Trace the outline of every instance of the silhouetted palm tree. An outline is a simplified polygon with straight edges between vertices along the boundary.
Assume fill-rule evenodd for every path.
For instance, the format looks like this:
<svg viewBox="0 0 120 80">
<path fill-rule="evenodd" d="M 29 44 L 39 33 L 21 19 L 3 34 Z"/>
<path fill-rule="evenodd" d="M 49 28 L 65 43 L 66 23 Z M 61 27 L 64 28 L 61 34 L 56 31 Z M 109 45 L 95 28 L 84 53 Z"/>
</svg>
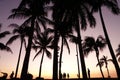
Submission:
<svg viewBox="0 0 120 80">
<path fill-rule="evenodd" d="M 111 61 L 112 62 L 114 60 L 110 59 L 107 59 L 107 56 L 106 56 L 102 55 L 104 56 L 100 59 L 100 63 L 101 62 L 105 63 L 105 66 L 107 70 L 108 76 L 109 79 L 110 77 L 110 75 L 108 67 L 108 62 Z"/>
<path fill-rule="evenodd" d="M 103 72 L 102 69 L 102 68 L 104 64 L 104 62 L 103 61 L 99 61 L 96 65 L 96 68 L 98 65 L 100 69 L 101 68 L 102 73 Z M 104 75 L 105 74 L 103 74 L 103 75 Z"/>
<path fill-rule="evenodd" d="M 58 38 L 57 33 L 57 24 L 59 24 L 59 22 L 65 19 L 66 22 L 69 22 L 69 26 L 70 26 L 74 27 L 77 33 L 77 35 L 80 42 L 81 40 L 81 34 L 80 30 L 83 29 L 85 30 L 87 25 L 87 20 L 89 21 L 90 25 L 91 26 L 95 25 L 95 21 L 93 17 L 89 12 L 89 10 L 84 1 L 79 1 L 69 0 L 71 1 L 63 0 L 65 1 L 57 0 L 52 0 L 54 1 L 53 12 L 53 19 L 56 23 L 56 24 L 55 28 L 56 27 L 55 31 L 56 29 L 56 47 L 57 45 L 57 36 Z M 81 42 L 77 43 L 79 44 L 79 48 L 81 63 L 82 68 L 83 78 L 87 78 L 87 76 L 85 64 L 83 55 Z M 54 54 L 55 57 L 54 58 L 53 68 L 55 68 L 55 71 L 53 71 L 53 78 L 56 78 L 56 79 L 53 80 L 56 80 L 57 79 L 56 75 L 57 77 L 57 70 L 54 66 L 58 67 L 57 66 L 57 49 L 54 50 L 56 50 Z"/>
<path fill-rule="evenodd" d="M 112 46 L 107 32 L 104 20 L 103 18 L 102 9 L 101 10 L 102 6 L 103 6 L 107 7 L 113 14 L 118 15 L 120 12 L 120 10 L 117 3 L 117 0 L 88 0 L 89 2 L 93 7 L 92 12 L 97 12 L 98 10 L 100 17 L 101 21 L 104 33 L 108 46 L 110 52 L 112 57 L 113 61 L 117 74 L 117 75 L 120 79 L 120 73 L 119 66 L 116 59 Z"/>
<path fill-rule="evenodd" d="M 117 50 L 116 48 L 117 55 L 116 53 L 116 57 L 118 57 L 118 61 L 120 62 L 120 45 L 119 43 Z"/>
<path fill-rule="evenodd" d="M 14 34 L 8 41 L 6 44 L 6 45 L 10 45 L 12 43 L 17 39 L 20 39 L 21 43 L 20 42 L 20 47 L 18 59 L 15 73 L 15 78 L 17 78 L 17 75 L 20 61 L 21 53 L 23 45 L 24 44 L 26 50 L 26 44 L 25 37 L 28 36 L 30 27 L 24 26 L 20 26 L 17 24 L 13 24 L 15 23 L 11 24 L 8 26 L 15 28 L 13 30 L 13 34 Z"/>
<path fill-rule="evenodd" d="M 12 53 L 12 50 L 6 45 L 0 42 L 0 50 L 4 50 Z M 8 31 L 3 31 L 5 32 L 0 32 L 0 39 L 1 39 L 8 35 L 9 34 L 11 33 Z M 0 22 L 0 29 L 1 31 L 2 24 Z"/>
<path fill-rule="evenodd" d="M 100 35 L 100 37 L 99 35 L 96 41 L 93 37 L 86 37 L 83 43 L 83 47 L 84 55 L 87 56 L 91 51 L 95 51 L 96 53 L 96 55 L 98 63 L 100 62 L 99 59 L 99 50 L 103 50 L 105 48 L 106 44 L 106 40 Z M 104 76 L 100 65 L 99 65 L 102 76 L 104 79 Z"/>
<path fill-rule="evenodd" d="M 69 45 L 67 41 L 67 37 L 68 39 L 70 32 L 71 34 L 71 29 L 70 28 L 67 24 L 67 22 L 61 22 L 59 26 L 58 25 L 58 30 L 59 34 L 58 32 L 59 36 L 59 41 L 61 36 L 61 45 L 60 49 L 61 48 L 60 53 L 59 57 L 60 55 L 59 60 L 59 80 L 61 80 L 61 71 L 62 63 L 61 65 L 62 61 L 63 49 L 64 45 L 67 47 L 68 51 L 69 55 L 70 54 L 70 50 Z"/>
<path fill-rule="evenodd" d="M 44 10 L 44 1 L 40 0 L 22 0 L 22 1 L 17 9 L 13 9 L 12 11 L 12 15 L 8 18 L 27 18 L 27 20 L 25 20 L 24 24 L 32 26 L 30 28 L 30 33 L 28 39 L 28 44 L 26 50 L 26 52 L 23 64 L 21 75 L 21 79 L 25 79 L 23 78 L 27 75 L 28 69 L 29 60 L 30 54 L 32 43 L 33 36 L 34 32 L 35 27 L 36 28 L 38 29 L 40 27 L 36 26 L 40 24 L 37 22 L 40 22 L 43 26 L 44 30 L 46 28 L 45 26 L 45 22 L 46 20 L 44 16 L 46 14 Z M 21 3 L 26 2 L 23 4 Z"/>
<path fill-rule="evenodd" d="M 74 36 L 75 35 L 70 35 L 70 40 L 71 42 L 76 44 L 76 51 L 77 55 L 75 56 L 77 56 L 77 60 L 78 70 L 78 78 L 80 78 L 80 69 L 79 64 L 79 60 L 78 47 L 78 37 Z"/>
<path fill-rule="evenodd" d="M 53 40 L 53 36 L 49 36 L 49 34 L 46 30 L 45 32 L 38 34 L 37 35 L 37 36 L 35 40 L 35 46 L 34 44 L 33 48 L 38 49 L 40 50 L 36 53 L 36 54 L 33 60 L 40 54 L 42 53 L 42 56 L 40 64 L 39 74 L 39 78 L 41 78 L 41 74 L 42 66 L 44 55 L 46 52 L 47 57 L 51 59 L 52 56 L 50 51 L 47 49 L 53 49 L 53 45 L 51 44 Z"/>
</svg>

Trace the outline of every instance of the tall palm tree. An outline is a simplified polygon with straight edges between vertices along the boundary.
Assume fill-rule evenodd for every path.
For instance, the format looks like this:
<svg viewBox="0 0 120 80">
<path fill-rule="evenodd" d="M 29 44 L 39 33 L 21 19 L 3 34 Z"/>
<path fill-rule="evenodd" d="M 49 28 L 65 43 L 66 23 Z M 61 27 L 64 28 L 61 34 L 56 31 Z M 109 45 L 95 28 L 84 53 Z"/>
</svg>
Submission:
<svg viewBox="0 0 120 80">
<path fill-rule="evenodd" d="M 75 27 L 75 31 L 76 30 L 79 41 L 81 41 L 81 34 L 80 30 L 83 29 L 85 30 L 87 25 L 87 20 L 89 21 L 90 25 L 91 26 L 95 25 L 95 21 L 93 17 L 89 12 L 89 11 L 88 7 L 87 7 L 85 2 L 83 1 L 78 1 L 70 0 L 72 1 L 63 0 L 65 1 L 57 0 L 52 0 L 54 1 L 53 12 L 53 18 L 56 23 L 56 27 L 58 23 L 59 25 L 59 21 L 64 20 L 64 18 L 66 18 L 66 22 L 69 22 L 69 26 L 71 26 Z M 77 43 L 79 44 L 79 48 L 81 63 L 82 68 L 83 78 L 87 78 L 86 70 L 83 54 L 81 42 Z M 56 60 L 57 61 L 57 51 L 55 51 L 56 53 L 54 53 L 55 55 L 55 60 L 53 61 L 56 61 L 52 64 L 54 64 L 53 66 L 54 68 L 54 65 L 57 66 Z M 58 75 L 57 74 L 56 72 L 54 70 L 53 72 L 54 72 L 53 74 L 54 76 L 52 77 L 55 78 L 57 77 L 53 77 L 56 76 Z M 56 73 L 56 75 L 55 75 L 54 75 L 55 73 Z M 57 35 L 57 30 L 56 33 Z M 56 43 L 57 45 L 57 40 Z"/>
<path fill-rule="evenodd" d="M 100 62 L 99 57 L 99 50 L 103 50 L 105 48 L 106 44 L 106 41 L 101 35 L 99 36 L 98 37 L 96 40 L 92 37 L 86 37 L 83 43 L 83 47 L 84 55 L 87 56 L 91 51 L 95 51 L 96 53 L 96 55 L 98 63 Z M 103 79 L 104 77 L 100 64 L 99 66 L 100 69 Z"/>
<path fill-rule="evenodd" d="M 12 50 L 6 45 L 0 42 L 0 50 L 4 50 L 12 53 Z M 1 39 L 8 35 L 9 34 L 11 33 L 8 31 L 3 31 L 5 32 L 0 32 L 0 39 Z M 2 24 L 0 22 L 0 29 L 1 31 Z"/>
<path fill-rule="evenodd" d="M 107 70 L 108 76 L 109 79 L 110 77 L 110 75 L 108 67 L 108 62 L 111 61 L 112 62 L 114 60 L 110 59 L 107 59 L 107 56 L 102 55 L 104 56 L 99 60 L 104 63 L 105 63 L 105 66 Z"/>
<path fill-rule="evenodd" d="M 113 14 L 118 15 L 120 12 L 120 10 L 118 6 L 117 0 L 89 0 L 91 1 L 88 0 L 88 1 L 93 7 L 92 12 L 97 12 L 98 10 L 100 17 L 101 21 L 104 33 L 108 46 L 110 53 L 112 57 L 113 61 L 117 74 L 118 78 L 120 78 L 120 73 L 119 66 L 116 59 L 112 46 L 107 32 L 104 20 L 102 12 L 102 8 L 101 10 L 102 6 L 103 6 L 107 7 Z"/>
<path fill-rule="evenodd" d="M 117 55 L 116 53 L 116 57 L 118 57 L 118 61 L 120 62 L 120 45 L 119 43 L 117 50 L 116 48 Z"/>
<path fill-rule="evenodd" d="M 79 58 L 78 49 L 78 37 L 74 36 L 75 35 L 70 35 L 70 40 L 71 42 L 76 44 L 76 51 L 77 55 L 75 56 L 77 56 L 77 60 L 78 70 L 78 77 L 80 80 L 80 69 L 79 64 L 79 60 L 78 56 Z"/>
<path fill-rule="evenodd" d="M 69 55 L 70 53 L 70 49 L 68 44 L 67 39 L 68 38 L 70 33 L 71 33 L 71 30 L 69 26 L 67 26 L 67 22 L 60 22 L 62 23 L 58 26 L 59 38 L 59 40 L 61 36 L 61 48 L 60 46 L 61 50 L 60 53 L 59 57 L 60 55 L 59 60 L 59 80 L 61 80 L 61 71 L 62 63 L 61 65 L 62 61 L 63 49 L 64 46 L 66 46 L 68 50 Z"/>
<path fill-rule="evenodd" d="M 49 33 L 45 31 L 45 32 L 38 34 L 37 33 L 37 38 L 35 40 L 35 44 L 36 42 L 35 46 L 32 46 L 35 48 L 40 50 L 36 53 L 36 54 L 33 60 L 40 54 L 42 53 L 42 56 L 40 64 L 39 74 L 39 78 L 41 78 L 41 74 L 42 66 L 44 55 L 46 52 L 47 57 L 51 59 L 52 56 L 50 51 L 47 49 L 52 49 L 53 47 L 51 43 L 53 40 L 53 36 L 50 36 L 48 35 Z"/>
<path fill-rule="evenodd" d="M 13 29 L 13 33 L 14 35 L 10 38 L 6 44 L 6 45 L 10 45 L 12 43 L 17 39 L 20 39 L 21 43 L 20 42 L 20 47 L 18 59 L 15 73 L 15 78 L 17 78 L 17 75 L 20 61 L 21 53 L 23 45 L 23 43 L 26 49 L 26 44 L 25 37 L 28 36 L 30 27 L 25 26 L 24 28 L 24 26 L 20 26 L 17 24 L 13 24 L 15 23 L 11 24 L 8 26 L 15 28 Z"/>
<path fill-rule="evenodd" d="M 30 26 L 30 31 L 28 39 L 28 44 L 26 50 L 26 52 L 23 64 L 21 75 L 21 79 L 24 79 L 27 74 L 28 70 L 29 59 L 31 50 L 33 36 L 35 27 L 38 29 L 39 27 L 38 28 L 37 24 L 39 25 L 38 21 L 39 22 L 43 25 L 44 30 L 46 28 L 45 23 L 46 20 L 45 19 L 44 14 L 45 16 L 44 5 L 44 1 L 40 0 L 22 0 L 22 1 L 18 8 L 17 9 L 13 9 L 12 11 L 12 15 L 9 16 L 9 18 L 27 18 L 27 20 L 25 20 L 24 25 L 30 25 L 31 27 Z M 25 1 L 25 2 L 23 5 L 22 3 Z"/>
</svg>

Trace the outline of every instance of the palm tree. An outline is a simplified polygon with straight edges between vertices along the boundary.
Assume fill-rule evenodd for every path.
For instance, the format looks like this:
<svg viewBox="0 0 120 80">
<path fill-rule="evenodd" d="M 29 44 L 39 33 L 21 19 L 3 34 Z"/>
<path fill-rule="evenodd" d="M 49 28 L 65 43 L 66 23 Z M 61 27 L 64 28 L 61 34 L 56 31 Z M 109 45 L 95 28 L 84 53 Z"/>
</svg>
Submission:
<svg viewBox="0 0 120 80">
<path fill-rule="evenodd" d="M 111 61 L 112 62 L 114 60 L 110 59 L 107 59 L 107 56 L 102 55 L 104 56 L 99 60 L 104 63 L 105 63 L 105 66 L 107 70 L 108 76 L 109 79 L 110 77 L 110 75 L 108 67 L 108 62 Z"/>
<path fill-rule="evenodd" d="M 106 44 L 106 41 L 100 34 L 97 39 L 96 41 L 93 37 L 86 37 L 83 43 L 83 47 L 84 55 L 87 56 L 91 51 L 95 51 L 96 53 L 96 55 L 98 63 L 100 62 L 99 57 L 99 50 L 103 50 L 105 48 Z M 100 69 L 103 79 L 104 77 L 100 64 L 99 66 Z"/>
<path fill-rule="evenodd" d="M 99 69 L 100 67 L 102 72 L 102 66 L 103 68 L 104 62 L 103 61 L 99 61 L 96 65 L 96 67 L 99 66 Z"/>
<path fill-rule="evenodd" d="M 12 50 L 6 45 L 0 42 L 0 50 L 4 50 L 12 53 Z M 8 35 L 9 34 L 11 33 L 8 31 L 3 31 L 5 32 L 1 32 L 0 35 L 0 39 L 1 39 Z M 2 24 L 0 22 L 0 29 L 1 31 Z"/>
<path fill-rule="evenodd" d="M 74 36 L 75 35 L 70 35 L 70 40 L 71 42 L 76 44 L 76 51 L 77 55 L 75 56 L 77 56 L 77 60 L 78 70 L 78 77 L 80 80 L 80 69 L 79 64 L 79 60 L 78 55 L 79 57 L 78 50 L 78 37 Z"/>
<path fill-rule="evenodd" d="M 19 6 L 17 9 L 13 9 L 12 11 L 12 15 L 9 16 L 9 18 L 27 18 L 23 24 L 25 25 L 29 25 L 31 26 L 30 28 L 30 32 L 28 38 L 28 44 L 26 50 L 26 52 L 23 64 L 21 75 L 21 79 L 24 79 L 27 74 L 28 70 L 29 59 L 31 50 L 32 42 L 34 31 L 35 28 L 39 29 L 38 28 L 40 27 L 36 26 L 40 24 L 37 22 L 40 22 L 43 26 L 44 30 L 46 28 L 45 23 L 46 20 L 44 16 L 45 14 L 43 4 L 44 6 L 44 1 L 40 0 L 29 0 L 31 1 L 27 0 L 23 0 Z M 24 1 L 24 4 L 21 4 L 23 3 Z"/>
<path fill-rule="evenodd" d="M 14 34 L 8 41 L 6 44 L 6 45 L 10 45 L 12 43 L 17 39 L 20 39 L 21 43 L 20 42 L 20 47 L 18 59 L 15 73 L 15 78 L 17 78 L 17 75 L 20 61 L 21 53 L 23 45 L 23 42 L 26 49 L 26 44 L 25 37 L 28 36 L 30 27 L 25 26 L 24 28 L 24 26 L 20 26 L 17 24 L 13 24 L 15 23 L 11 24 L 8 26 L 15 28 L 13 30 L 13 34 Z"/>
<path fill-rule="evenodd" d="M 53 19 L 56 23 L 56 27 L 55 25 L 56 29 L 55 28 L 56 32 L 56 36 L 57 34 L 57 29 L 56 31 L 57 27 L 56 28 L 57 24 L 59 24 L 60 21 L 65 19 L 66 22 L 69 22 L 69 26 L 70 26 L 74 27 L 77 33 L 77 35 L 80 42 L 81 40 L 81 34 L 80 30 L 83 29 L 85 30 L 87 25 L 87 24 L 86 20 L 87 22 L 87 18 L 90 24 L 90 26 L 91 26 L 95 25 L 95 21 L 93 17 L 89 12 L 89 10 L 84 1 L 75 1 L 73 0 L 69 1 L 63 0 L 65 1 L 57 0 L 52 0 L 54 1 L 53 12 Z M 83 54 L 81 42 L 77 43 L 79 44 L 79 48 L 81 63 L 82 68 L 83 78 L 87 78 L 86 70 Z M 54 50 L 56 50 L 54 54 L 55 55 L 54 59 L 53 68 L 55 68 L 54 66 L 58 67 L 57 66 L 57 62 L 56 64 L 57 59 L 57 55 L 56 52 L 57 54 L 57 49 Z M 54 77 L 55 76 L 57 76 L 57 69 L 54 71 L 53 72 L 53 76 L 53 78 L 57 78 L 58 77 Z M 57 45 L 57 40 L 56 42 L 56 47 Z M 56 37 L 58 37 L 57 35 Z M 55 73 L 56 75 L 54 75 Z"/>
<path fill-rule="evenodd" d="M 35 44 L 36 42 L 35 46 L 32 46 L 35 48 L 40 50 L 36 53 L 36 54 L 33 60 L 40 54 L 42 53 L 42 56 L 40 64 L 39 74 L 39 78 L 41 78 L 42 62 L 43 64 L 44 53 L 46 53 L 47 57 L 51 59 L 52 56 L 50 51 L 47 49 L 52 49 L 53 47 L 51 43 L 53 40 L 53 36 L 50 36 L 48 35 L 49 33 L 45 31 L 46 32 L 40 33 L 42 34 L 37 34 L 37 38 L 35 40 Z"/>
<path fill-rule="evenodd" d="M 117 55 L 116 53 L 116 57 L 118 57 L 118 61 L 120 62 L 120 45 L 119 43 L 117 50 L 116 48 Z"/>
<path fill-rule="evenodd" d="M 88 1 L 93 7 L 92 12 L 97 12 L 98 10 L 100 17 L 101 21 L 104 33 L 108 46 L 110 53 L 112 57 L 113 61 L 117 74 L 118 78 L 120 78 L 120 73 L 119 66 L 116 59 L 112 46 L 107 32 L 104 20 L 102 12 L 102 8 L 101 10 L 102 6 L 103 6 L 107 7 L 113 14 L 118 15 L 120 12 L 120 10 L 118 6 L 117 0 L 89 0 L 91 1 L 88 0 Z"/>
<path fill-rule="evenodd" d="M 70 50 L 67 40 L 68 37 L 71 32 L 71 30 L 69 26 L 67 26 L 67 22 L 60 22 L 62 23 L 58 26 L 59 38 L 61 37 L 61 48 L 60 46 L 61 50 L 60 53 L 59 57 L 60 55 L 59 60 L 59 80 L 61 80 L 61 69 L 62 63 L 61 65 L 62 61 L 63 49 L 64 45 L 67 47 L 69 55 L 70 54 Z"/>
</svg>

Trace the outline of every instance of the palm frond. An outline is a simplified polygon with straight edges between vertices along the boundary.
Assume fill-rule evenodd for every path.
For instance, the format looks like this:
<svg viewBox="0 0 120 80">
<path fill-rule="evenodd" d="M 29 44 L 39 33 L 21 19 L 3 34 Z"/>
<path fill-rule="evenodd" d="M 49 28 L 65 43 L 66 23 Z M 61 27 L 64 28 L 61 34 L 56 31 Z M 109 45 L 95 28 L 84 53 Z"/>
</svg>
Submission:
<svg viewBox="0 0 120 80">
<path fill-rule="evenodd" d="M 50 36 L 47 41 L 47 44 L 51 44 L 51 40 L 52 42 L 54 37 L 53 36 Z"/>
<path fill-rule="evenodd" d="M 35 24 L 36 22 L 36 27 L 35 28 L 37 29 L 35 30 L 37 34 L 40 34 L 41 30 L 41 29 L 38 22 L 36 20 Z"/>
<path fill-rule="evenodd" d="M 32 48 L 32 50 L 33 48 L 36 52 L 38 48 L 39 50 L 40 46 L 33 45 Z"/>
<path fill-rule="evenodd" d="M 54 32 L 54 29 L 48 28 L 47 28 L 45 32 L 47 33 L 45 34 L 50 34 Z"/>
<path fill-rule="evenodd" d="M 70 50 L 69 45 L 66 39 L 64 37 L 64 42 L 67 47 L 68 51 L 69 55 L 70 54 Z"/>
<path fill-rule="evenodd" d="M 17 28 L 19 28 L 19 25 L 15 23 L 11 23 L 13 24 L 8 25 L 8 27 Z"/>
<path fill-rule="evenodd" d="M 0 49 L 3 50 L 13 53 L 11 49 L 7 46 L 2 43 L 0 43 Z"/>
<path fill-rule="evenodd" d="M 45 17 L 41 16 L 42 19 L 44 19 L 44 21 L 48 22 L 49 24 L 56 25 L 54 24 L 56 23 L 51 20 Z"/>
<path fill-rule="evenodd" d="M 24 38 L 23 41 L 24 44 L 26 50 L 27 47 L 26 40 Z"/>
<path fill-rule="evenodd" d="M 88 21 L 90 25 L 90 27 L 94 28 L 96 24 L 96 21 L 94 17 L 91 12 L 90 12 L 88 8 L 90 6 L 87 6 L 83 4 L 84 9 L 85 8 L 87 16 Z"/>
<path fill-rule="evenodd" d="M 120 54 L 120 44 L 119 44 L 117 49 L 116 50 L 117 54 L 116 55 L 117 58 Z"/>
<path fill-rule="evenodd" d="M 0 33 L 0 38 L 2 38 L 11 33 L 8 31 L 3 31 L 5 32 Z"/>
<path fill-rule="evenodd" d="M 113 62 L 113 59 L 108 59 L 107 61 Z"/>
<path fill-rule="evenodd" d="M 31 15 L 29 14 L 31 13 L 29 9 L 25 8 L 21 8 L 23 9 L 12 9 L 12 14 L 7 18 L 9 19 L 19 18 L 18 19 L 26 18 Z"/>
<path fill-rule="evenodd" d="M 39 21 L 43 27 L 44 30 L 46 30 L 46 22 L 40 18 L 38 18 Z"/>
<path fill-rule="evenodd" d="M 6 45 L 8 45 L 12 43 L 18 38 L 19 38 L 19 35 L 15 35 L 13 36 L 7 41 Z"/>
<path fill-rule="evenodd" d="M 51 53 L 49 53 L 51 52 L 46 49 L 46 53 L 47 57 L 51 59 L 52 57 Z"/>
<path fill-rule="evenodd" d="M 83 48 L 84 56 L 87 56 L 90 52 L 94 51 L 95 46 L 94 48 L 95 44 L 95 39 L 92 37 L 87 37 L 89 36 L 85 37 L 85 39 L 82 45 Z"/>
<path fill-rule="evenodd" d="M 120 62 L 120 57 L 118 57 L 118 61 Z"/>
<path fill-rule="evenodd" d="M 120 53 L 118 53 L 117 52 L 116 57 L 120 56 Z"/>
<path fill-rule="evenodd" d="M 78 44 L 78 37 L 77 37 L 73 35 L 69 35 L 70 39 L 70 43 L 71 42 Z"/>
<path fill-rule="evenodd" d="M 105 38 L 102 37 L 102 35 L 99 35 L 96 41 L 96 43 L 100 50 L 103 50 L 106 46 L 107 43 Z"/>
<path fill-rule="evenodd" d="M 35 58 L 41 53 L 42 53 L 42 49 L 40 49 L 36 54 L 33 59 L 33 62 Z"/>
<path fill-rule="evenodd" d="M 88 56 L 90 52 L 94 51 L 94 49 L 92 48 L 86 47 L 88 48 L 83 48 L 83 54 L 86 58 Z"/>
<path fill-rule="evenodd" d="M 32 18 L 33 17 L 30 17 L 24 21 L 21 25 L 21 26 L 25 27 L 30 25 Z"/>
<path fill-rule="evenodd" d="M 54 49 L 54 45 L 53 44 L 49 44 L 51 45 L 47 46 L 48 48 L 53 49 Z"/>
<path fill-rule="evenodd" d="M 96 64 L 96 68 L 98 66 L 102 67 L 104 64 L 103 60 L 102 62 L 101 60 L 100 62 Z"/>
<path fill-rule="evenodd" d="M 118 5 L 116 0 L 108 0 L 103 4 L 107 5 L 105 6 L 109 8 L 107 9 L 110 9 L 112 13 L 117 15 L 120 14 L 120 9 Z"/>
</svg>

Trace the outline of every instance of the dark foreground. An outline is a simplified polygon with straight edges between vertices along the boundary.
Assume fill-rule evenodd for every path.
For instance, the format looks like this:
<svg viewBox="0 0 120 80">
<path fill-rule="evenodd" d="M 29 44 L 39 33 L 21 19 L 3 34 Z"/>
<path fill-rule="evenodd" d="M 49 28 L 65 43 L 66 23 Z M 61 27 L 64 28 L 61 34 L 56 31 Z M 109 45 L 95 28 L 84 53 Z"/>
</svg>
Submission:
<svg viewBox="0 0 120 80">
<path fill-rule="evenodd" d="M 84 79 L 79 79 L 75 78 L 72 78 L 68 79 L 61 79 L 64 80 L 120 80 L 116 78 L 103 78 L 105 79 L 101 78 L 96 78 Z M 53 80 L 51 79 L 42 79 L 45 80 Z M 12 79 L 8 79 L 6 80 L 10 80 Z M 21 79 L 17 79 L 15 80 L 19 80 Z M 37 80 L 35 79 L 34 79 L 32 80 Z"/>
<path fill-rule="evenodd" d="M 80 79 L 73 78 L 69 79 L 61 79 L 64 80 L 120 80 L 116 78 L 104 78 L 106 79 L 100 78 L 96 78 L 84 79 Z M 53 80 L 51 79 L 43 79 L 46 80 Z"/>
</svg>

